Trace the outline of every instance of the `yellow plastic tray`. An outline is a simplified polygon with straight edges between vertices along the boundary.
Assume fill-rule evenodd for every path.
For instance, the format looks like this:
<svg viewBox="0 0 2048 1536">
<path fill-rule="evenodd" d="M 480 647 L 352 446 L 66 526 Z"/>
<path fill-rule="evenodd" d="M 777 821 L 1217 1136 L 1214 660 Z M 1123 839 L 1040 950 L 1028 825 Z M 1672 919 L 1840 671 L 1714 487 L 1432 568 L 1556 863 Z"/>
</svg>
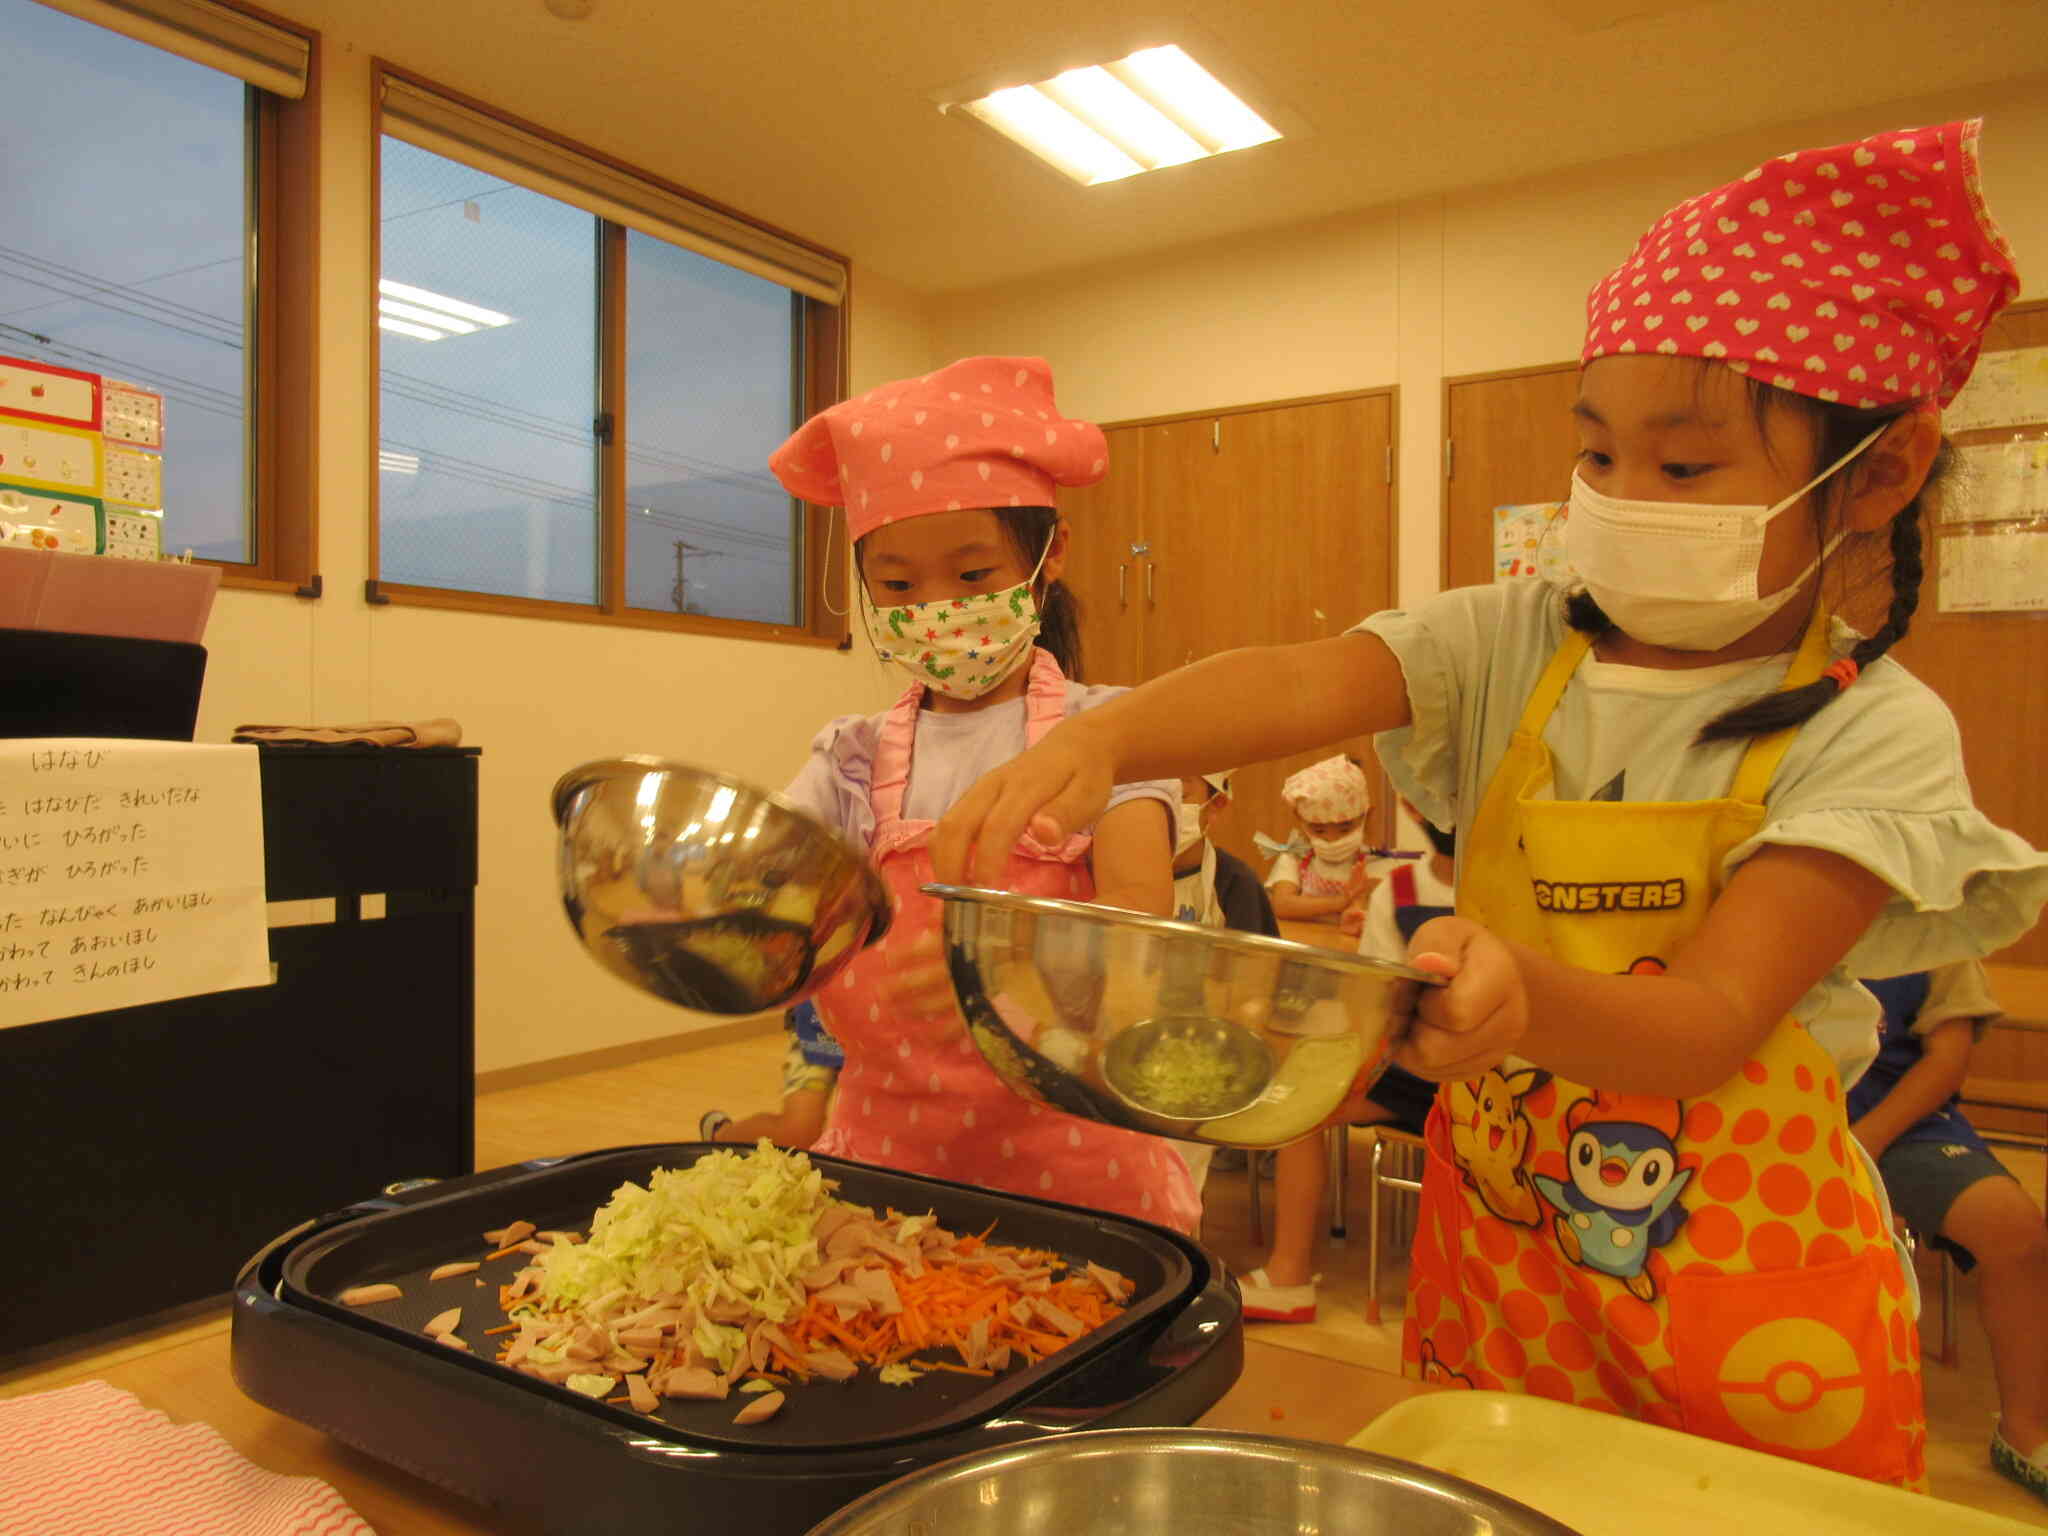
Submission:
<svg viewBox="0 0 2048 1536">
<path fill-rule="evenodd" d="M 1414 1397 L 1386 1411 L 1348 1443 L 1355 1448 L 1412 1461 L 1472 1481 L 1537 1509 L 1589 1536 L 1627 1536 L 1798 1532 L 1802 1536 L 1938 1531 L 1946 1536 L 2038 1536 L 2041 1528 L 1753 1451 L 1527 1395 L 1480 1391 L 1447 1391 Z"/>
</svg>

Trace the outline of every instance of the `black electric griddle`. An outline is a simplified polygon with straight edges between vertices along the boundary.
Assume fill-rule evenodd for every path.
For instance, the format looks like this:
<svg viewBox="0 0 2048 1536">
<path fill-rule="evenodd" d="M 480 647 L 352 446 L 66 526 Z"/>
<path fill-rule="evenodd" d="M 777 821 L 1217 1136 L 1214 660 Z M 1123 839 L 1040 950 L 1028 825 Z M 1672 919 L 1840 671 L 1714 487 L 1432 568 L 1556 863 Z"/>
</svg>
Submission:
<svg viewBox="0 0 2048 1536">
<path fill-rule="evenodd" d="M 625 1148 L 493 1171 L 344 1209 L 278 1238 L 245 1266 L 235 1293 L 231 1359 L 237 1383 L 253 1399 L 502 1513 L 509 1525 L 553 1532 L 721 1532 L 744 1520 L 752 1536 L 794 1536 L 857 1495 L 937 1460 L 1071 1429 L 1189 1424 L 1230 1388 L 1243 1364 L 1238 1294 L 1219 1261 L 1181 1235 L 1137 1221 L 813 1155 L 844 1200 L 912 1215 L 931 1211 L 948 1230 L 977 1232 L 995 1223 L 992 1241 L 1044 1249 L 1118 1270 L 1136 1286 L 1123 1314 L 1049 1358 L 988 1378 L 934 1371 L 906 1387 L 884 1386 L 870 1369 L 843 1384 L 819 1380 L 790 1388 L 782 1412 L 762 1425 L 734 1426 L 732 1416 L 751 1399 L 667 1400 L 656 1418 L 497 1366 L 498 1287 L 530 1259 L 516 1253 L 463 1276 L 429 1283 L 434 1266 L 485 1256 L 482 1233 L 520 1219 L 581 1232 L 619 1184 L 690 1163 L 713 1147 L 682 1144 Z M 458 1305 L 467 1353 L 438 1344 L 421 1331 L 427 1319 Z M 334 1299 L 349 1286 L 397 1283 L 402 1300 L 349 1308 Z"/>
</svg>

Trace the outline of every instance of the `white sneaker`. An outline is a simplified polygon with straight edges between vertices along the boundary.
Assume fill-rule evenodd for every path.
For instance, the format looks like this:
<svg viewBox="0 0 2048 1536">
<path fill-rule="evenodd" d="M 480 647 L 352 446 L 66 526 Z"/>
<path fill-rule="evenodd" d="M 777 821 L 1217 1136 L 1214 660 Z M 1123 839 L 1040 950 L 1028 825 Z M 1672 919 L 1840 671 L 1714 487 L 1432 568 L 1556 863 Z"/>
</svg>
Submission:
<svg viewBox="0 0 2048 1536">
<path fill-rule="evenodd" d="M 1307 1284 L 1280 1286 L 1271 1283 L 1264 1268 L 1259 1267 L 1242 1276 L 1239 1282 L 1243 1316 L 1246 1320 L 1288 1323 L 1306 1323 L 1315 1321 L 1317 1310 L 1317 1286 L 1321 1277 L 1315 1274 Z"/>
</svg>

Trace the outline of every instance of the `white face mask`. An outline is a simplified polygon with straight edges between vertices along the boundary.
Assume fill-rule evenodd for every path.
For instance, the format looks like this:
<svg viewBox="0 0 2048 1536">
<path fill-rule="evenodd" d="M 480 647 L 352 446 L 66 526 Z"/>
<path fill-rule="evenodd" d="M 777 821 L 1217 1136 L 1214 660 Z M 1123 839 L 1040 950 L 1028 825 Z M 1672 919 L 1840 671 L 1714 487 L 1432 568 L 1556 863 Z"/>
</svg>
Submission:
<svg viewBox="0 0 2048 1536">
<path fill-rule="evenodd" d="M 1758 574 L 1768 524 L 1860 454 L 1886 429 L 1882 425 L 1812 480 L 1773 506 L 1623 500 L 1595 491 L 1575 472 L 1565 533 L 1568 559 L 1594 600 L 1623 633 L 1644 643 L 1677 650 L 1712 651 L 1736 642 L 1780 610 L 1845 536 L 1838 533 L 1806 568 L 1775 593 L 1758 593 Z"/>
<path fill-rule="evenodd" d="M 1202 841 L 1206 834 L 1203 824 L 1203 814 L 1207 806 L 1202 803 L 1183 801 L 1178 808 L 1178 827 L 1175 851 L 1176 856 L 1183 854 Z"/>
<path fill-rule="evenodd" d="M 963 701 L 979 698 L 1007 679 L 1028 656 L 1043 621 L 1033 586 L 1051 548 L 1049 541 L 1030 577 L 1015 586 L 985 593 L 878 607 L 863 589 L 863 617 L 878 657 L 895 662 L 925 687 Z"/>
<path fill-rule="evenodd" d="M 1310 838 L 1309 842 L 1316 858 L 1325 864 L 1337 864 L 1347 862 L 1356 856 L 1364 843 L 1364 829 L 1360 827 L 1341 837 L 1333 839 Z"/>
</svg>

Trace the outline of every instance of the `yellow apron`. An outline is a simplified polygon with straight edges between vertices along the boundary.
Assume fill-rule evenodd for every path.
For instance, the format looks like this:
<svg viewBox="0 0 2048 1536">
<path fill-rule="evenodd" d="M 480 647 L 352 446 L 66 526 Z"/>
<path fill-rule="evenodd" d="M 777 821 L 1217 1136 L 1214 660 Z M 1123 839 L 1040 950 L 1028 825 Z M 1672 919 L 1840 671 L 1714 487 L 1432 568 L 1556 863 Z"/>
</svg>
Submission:
<svg viewBox="0 0 2048 1536">
<path fill-rule="evenodd" d="M 1695 1100 L 1617 1094 L 1524 1067 L 1442 1087 L 1427 1124 L 1428 1162 L 1411 1272 L 1403 1361 L 1411 1374 L 1456 1385 L 1531 1392 L 1906 1487 L 1924 1486 L 1924 1423 L 1917 1338 L 1904 1278 L 1862 1160 L 1851 1141 L 1834 1061 L 1789 1017 L 1726 1084 Z M 1472 826 L 1457 897 L 1460 914 L 1575 966 L 1613 974 L 1654 972 L 1699 925 L 1722 887 L 1722 858 L 1762 825 L 1764 794 L 1794 732 L 1757 739 L 1746 751 L 1725 799 L 1682 803 L 1567 802 L 1536 798 L 1552 784 L 1552 761 L 1540 733 L 1591 641 L 1575 632 L 1561 644 L 1534 692 Z M 1828 660 L 1825 618 L 1816 619 L 1789 673 L 1787 688 L 1816 677 Z M 1643 1020 L 1643 1049 L 1658 1049 L 1655 1018 Z"/>
</svg>

